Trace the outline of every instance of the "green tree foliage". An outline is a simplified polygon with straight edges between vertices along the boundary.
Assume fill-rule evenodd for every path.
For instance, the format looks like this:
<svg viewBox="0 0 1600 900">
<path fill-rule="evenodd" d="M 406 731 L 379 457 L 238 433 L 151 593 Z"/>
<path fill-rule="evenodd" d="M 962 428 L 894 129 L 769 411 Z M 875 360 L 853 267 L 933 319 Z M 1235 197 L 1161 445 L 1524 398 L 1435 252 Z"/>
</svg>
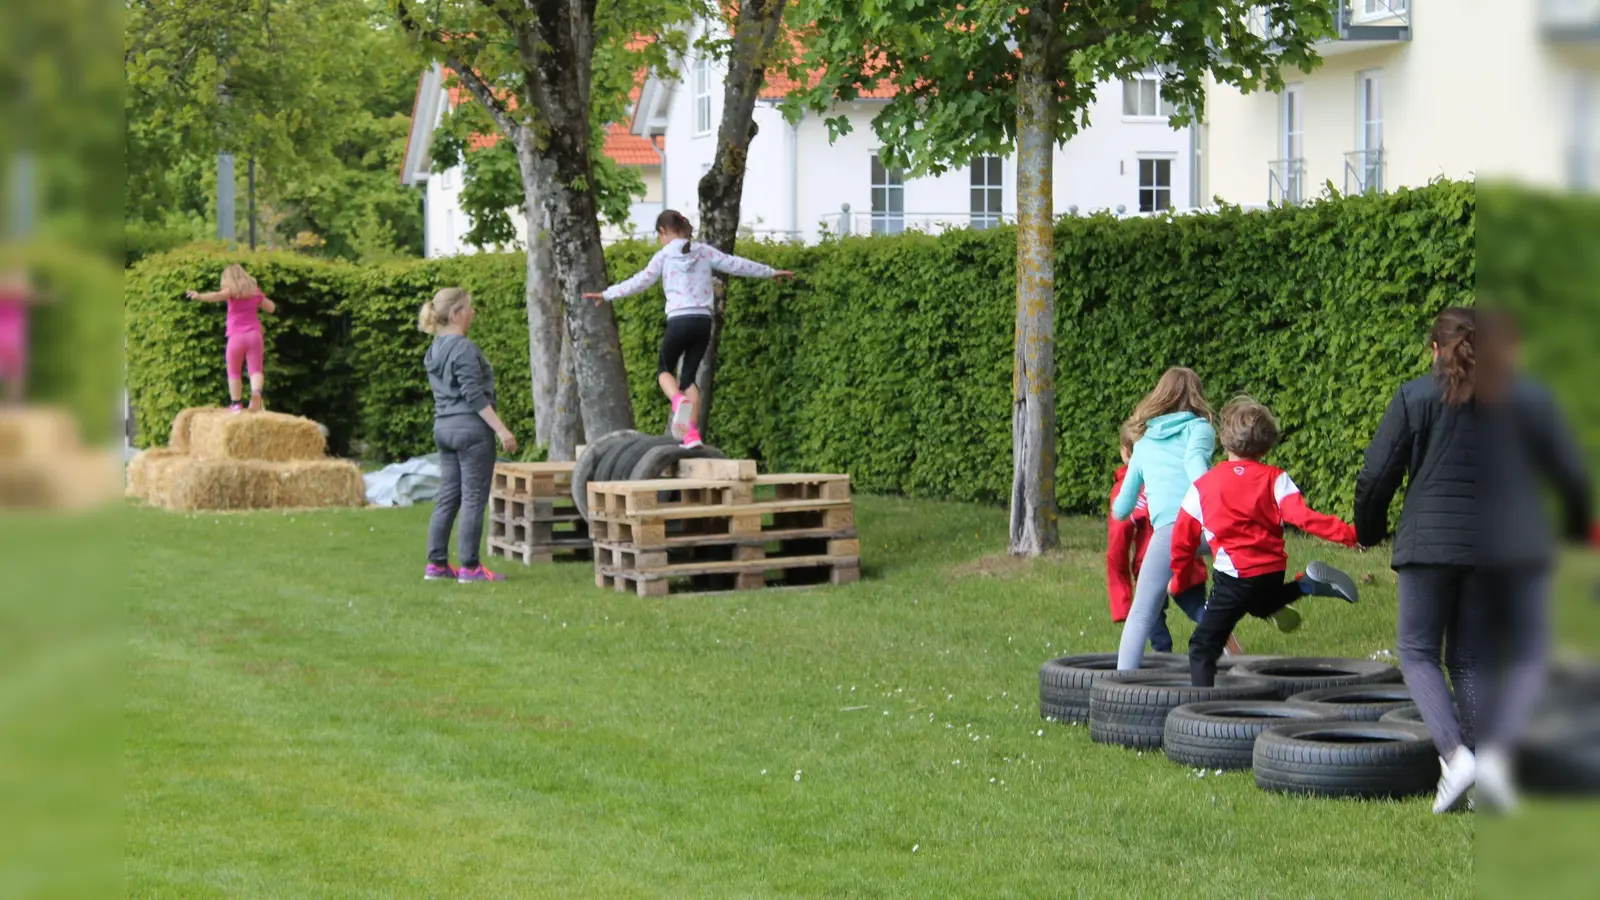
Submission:
<svg viewBox="0 0 1600 900">
<path fill-rule="evenodd" d="M 311 0 L 290 4 L 251 0 L 187 3 L 176 0 L 131 0 L 126 4 L 124 47 L 128 164 L 125 214 L 136 243 L 153 245 L 202 237 L 215 231 L 216 152 L 231 151 L 237 158 L 239 235 L 245 235 L 246 160 L 255 159 L 262 239 L 269 246 L 290 246 L 300 234 L 314 235 L 320 253 L 349 259 L 421 251 L 420 198 L 397 179 L 420 62 L 387 19 L 383 5 L 372 0 Z"/>
</svg>

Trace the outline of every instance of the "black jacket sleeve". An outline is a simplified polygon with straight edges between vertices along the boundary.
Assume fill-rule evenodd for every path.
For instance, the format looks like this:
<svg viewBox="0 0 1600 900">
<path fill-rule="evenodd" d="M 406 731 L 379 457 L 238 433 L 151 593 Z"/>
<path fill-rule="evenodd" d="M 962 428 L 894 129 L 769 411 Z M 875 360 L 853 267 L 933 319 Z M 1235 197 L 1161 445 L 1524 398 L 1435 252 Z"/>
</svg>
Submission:
<svg viewBox="0 0 1600 900">
<path fill-rule="evenodd" d="M 1556 490 L 1562 510 L 1563 534 L 1569 541 L 1582 542 L 1587 541 L 1592 524 L 1592 487 L 1580 446 L 1553 397 L 1541 389 L 1528 405 L 1526 424 L 1531 433 L 1531 448 L 1542 475 Z"/>
<path fill-rule="evenodd" d="M 1389 506 L 1405 477 L 1413 435 L 1403 391 L 1397 393 L 1387 408 L 1376 432 L 1364 454 L 1364 464 L 1357 481 L 1353 522 L 1359 544 L 1369 547 L 1378 543 L 1387 535 Z"/>
</svg>

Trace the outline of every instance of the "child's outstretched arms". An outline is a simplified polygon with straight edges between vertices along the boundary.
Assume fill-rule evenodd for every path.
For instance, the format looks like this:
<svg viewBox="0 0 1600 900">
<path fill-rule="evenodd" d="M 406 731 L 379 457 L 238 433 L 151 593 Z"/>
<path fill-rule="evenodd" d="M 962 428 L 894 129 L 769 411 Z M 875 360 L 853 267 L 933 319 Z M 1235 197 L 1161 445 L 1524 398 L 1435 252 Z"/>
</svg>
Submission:
<svg viewBox="0 0 1600 900">
<path fill-rule="evenodd" d="M 221 302 L 228 299 L 226 295 L 222 292 L 200 292 L 192 290 L 186 292 L 186 297 L 191 300 L 196 300 L 202 302 Z"/>
<path fill-rule="evenodd" d="M 1357 547 L 1356 527 L 1334 516 L 1315 511 L 1306 504 L 1299 488 L 1286 473 L 1280 473 L 1274 487 L 1275 494 L 1283 521 L 1319 538 L 1348 547 Z"/>
<path fill-rule="evenodd" d="M 1203 538 L 1201 522 L 1192 511 L 1199 508 L 1199 494 L 1197 489 L 1191 485 L 1178 513 L 1173 530 L 1171 546 L 1171 567 L 1172 575 L 1168 588 L 1168 593 L 1176 595 L 1204 581 L 1205 566 L 1195 564 Z"/>
<path fill-rule="evenodd" d="M 646 268 L 628 279 L 601 292 L 588 292 L 581 295 L 583 299 L 593 299 L 598 306 L 602 301 L 613 301 L 645 291 L 659 281 L 662 273 L 662 253 L 658 252 L 652 258 Z"/>
<path fill-rule="evenodd" d="M 767 265 L 737 256 L 724 253 L 708 245 L 704 245 L 707 253 L 707 259 L 714 270 L 734 276 L 743 277 L 786 279 L 795 276 L 792 271 L 775 269 Z"/>
</svg>

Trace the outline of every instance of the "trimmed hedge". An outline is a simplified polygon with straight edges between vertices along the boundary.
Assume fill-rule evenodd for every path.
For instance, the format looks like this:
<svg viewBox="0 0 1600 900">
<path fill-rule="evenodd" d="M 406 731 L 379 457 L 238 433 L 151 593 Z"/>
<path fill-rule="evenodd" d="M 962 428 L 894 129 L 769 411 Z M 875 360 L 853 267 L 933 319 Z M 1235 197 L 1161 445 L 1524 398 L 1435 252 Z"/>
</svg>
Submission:
<svg viewBox="0 0 1600 900">
<path fill-rule="evenodd" d="M 1475 206 L 1473 184 L 1442 182 L 1424 188 L 1271 211 L 1154 219 L 1066 218 L 1057 226 L 1059 493 L 1064 510 L 1103 511 L 1116 456 L 1116 426 L 1168 365 L 1191 365 L 1203 376 L 1214 404 L 1246 390 L 1278 412 L 1286 438 L 1271 460 L 1292 472 L 1318 507 L 1348 511 L 1360 452 L 1398 383 L 1426 370 L 1424 331 L 1438 308 L 1473 300 Z M 729 454 L 758 458 L 771 470 L 849 471 L 861 490 L 996 503 L 1009 497 L 1015 232 L 1001 230 L 838 240 L 814 247 L 750 245 L 742 253 L 801 274 L 793 284 L 737 279 L 731 287 L 712 437 Z M 522 256 L 467 257 L 365 268 L 278 255 L 242 258 L 286 311 L 269 329 L 269 403 L 325 420 L 338 436 L 362 438 L 376 458 L 394 458 L 431 450 L 429 399 L 420 361 L 427 339 L 414 328 L 418 306 L 440 286 L 459 283 L 473 292 L 480 314 L 473 332 L 500 376 L 502 413 L 515 431 L 531 433 Z M 128 290 L 130 354 L 143 439 L 159 437 L 176 409 L 221 396 L 221 321 L 177 300 L 183 287 L 212 285 L 228 258 L 202 252 L 151 257 L 133 271 Z M 664 429 L 667 410 L 655 386 L 654 357 L 665 324 L 659 289 L 616 305 L 639 427 Z M 607 261 L 613 281 L 640 269 L 655 247 L 633 244 L 610 248 Z M 313 368 L 319 353 L 334 359 L 336 376 Z"/>
</svg>

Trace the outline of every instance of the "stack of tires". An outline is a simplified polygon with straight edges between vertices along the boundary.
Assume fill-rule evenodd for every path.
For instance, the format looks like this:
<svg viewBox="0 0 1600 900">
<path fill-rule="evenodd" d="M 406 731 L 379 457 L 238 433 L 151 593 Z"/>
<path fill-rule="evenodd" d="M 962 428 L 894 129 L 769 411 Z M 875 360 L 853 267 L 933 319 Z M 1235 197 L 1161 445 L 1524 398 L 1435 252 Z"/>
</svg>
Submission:
<svg viewBox="0 0 1600 900">
<path fill-rule="evenodd" d="M 679 461 L 690 459 L 726 459 L 725 455 L 714 447 L 704 446 L 692 449 L 683 448 L 673 437 L 648 435 L 634 430 L 620 430 L 606 435 L 586 447 L 575 466 L 571 483 L 572 495 L 579 511 L 587 521 L 589 514 L 587 490 L 590 483 L 650 480 L 672 476 Z"/>
<path fill-rule="evenodd" d="M 1169 759 L 1182 765 L 1209 770 L 1254 770 L 1257 786 L 1267 790 L 1328 796 L 1395 797 L 1429 792 L 1439 774 L 1437 757 L 1427 730 L 1414 720 L 1415 709 L 1395 667 L 1362 659 L 1256 657 L 1223 659 L 1215 687 L 1192 687 L 1185 659 L 1168 654 L 1147 654 L 1143 671 L 1117 673 L 1114 653 L 1052 659 L 1041 671 L 1041 714 L 1047 718 L 1089 725 L 1092 741 L 1144 749 L 1162 748 Z"/>
</svg>

